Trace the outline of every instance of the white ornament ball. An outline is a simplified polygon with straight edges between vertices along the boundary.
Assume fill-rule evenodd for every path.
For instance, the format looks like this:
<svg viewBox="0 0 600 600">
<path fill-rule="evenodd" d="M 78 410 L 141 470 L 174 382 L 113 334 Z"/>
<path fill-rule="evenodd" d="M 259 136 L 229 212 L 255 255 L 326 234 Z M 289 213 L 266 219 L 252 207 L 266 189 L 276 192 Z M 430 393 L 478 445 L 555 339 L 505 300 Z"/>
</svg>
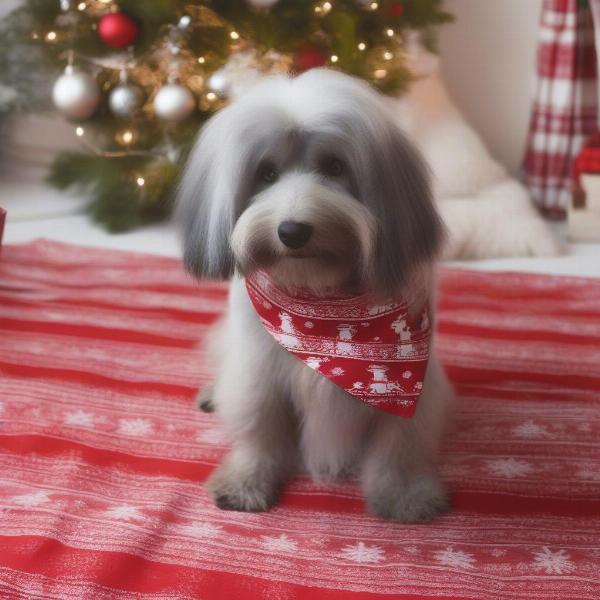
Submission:
<svg viewBox="0 0 600 600">
<path fill-rule="evenodd" d="M 278 2 L 278 0 L 247 0 L 247 2 L 251 5 L 255 7 L 262 8 L 268 8 L 272 6 Z"/>
<path fill-rule="evenodd" d="M 177 84 L 167 84 L 159 90 L 154 99 L 154 108 L 157 115 L 160 119 L 176 122 L 181 121 L 191 114 L 195 107 L 195 99 L 191 91 L 184 86 Z"/>
<path fill-rule="evenodd" d="M 210 77 L 208 81 L 208 86 L 210 90 L 218 94 L 219 96 L 223 97 L 227 96 L 229 90 L 230 84 L 229 78 L 226 74 L 225 69 L 219 69 L 213 73 Z"/>
<path fill-rule="evenodd" d="M 142 106 L 144 99 L 144 94 L 141 88 L 136 85 L 128 83 L 123 83 L 116 86 L 111 92 L 109 98 L 109 106 L 112 113 L 117 116 L 123 118 L 129 118 Z"/>
<path fill-rule="evenodd" d="M 66 117 L 76 120 L 82 120 L 91 117 L 98 107 L 101 99 L 101 95 L 99 87 L 95 79 L 86 73 L 74 71 L 72 67 L 67 67 L 64 74 L 57 79 L 53 87 L 52 96 L 54 104 Z"/>
</svg>

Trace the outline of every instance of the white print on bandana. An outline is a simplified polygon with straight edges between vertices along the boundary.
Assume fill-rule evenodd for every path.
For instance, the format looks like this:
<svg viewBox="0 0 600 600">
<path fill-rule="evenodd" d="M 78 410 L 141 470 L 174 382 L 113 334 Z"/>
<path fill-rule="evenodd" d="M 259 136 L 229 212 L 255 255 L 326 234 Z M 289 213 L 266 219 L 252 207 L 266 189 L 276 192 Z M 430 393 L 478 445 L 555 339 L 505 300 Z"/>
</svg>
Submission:
<svg viewBox="0 0 600 600">
<path fill-rule="evenodd" d="M 300 342 L 296 336 L 296 332 L 293 325 L 291 316 L 287 313 L 282 311 L 279 314 L 281 333 L 281 342 L 290 347 L 300 347 Z"/>
<path fill-rule="evenodd" d="M 356 398 L 374 407 L 399 416 L 410 417 L 414 414 L 426 371 L 431 333 L 424 314 L 411 321 L 407 304 L 400 298 L 374 302 L 372 295 L 314 297 L 304 290 L 289 291 L 278 288 L 266 272 L 256 272 L 245 279 L 248 295 L 265 328 L 280 345 L 312 369 L 328 379 Z"/>
<path fill-rule="evenodd" d="M 337 326 L 339 333 L 339 339 L 343 341 L 348 340 L 352 340 L 357 332 L 357 328 L 355 326 L 346 324 L 342 324 Z"/>
<path fill-rule="evenodd" d="M 367 370 L 372 373 L 373 381 L 369 386 L 370 392 L 376 395 L 385 394 L 392 392 L 401 391 L 401 387 L 397 383 L 388 381 L 387 373 L 388 367 L 381 365 L 370 365 Z"/>
<path fill-rule="evenodd" d="M 327 361 L 329 360 L 325 357 L 308 357 L 305 362 L 306 362 L 307 366 L 315 370 L 319 370 L 322 363 Z"/>
</svg>

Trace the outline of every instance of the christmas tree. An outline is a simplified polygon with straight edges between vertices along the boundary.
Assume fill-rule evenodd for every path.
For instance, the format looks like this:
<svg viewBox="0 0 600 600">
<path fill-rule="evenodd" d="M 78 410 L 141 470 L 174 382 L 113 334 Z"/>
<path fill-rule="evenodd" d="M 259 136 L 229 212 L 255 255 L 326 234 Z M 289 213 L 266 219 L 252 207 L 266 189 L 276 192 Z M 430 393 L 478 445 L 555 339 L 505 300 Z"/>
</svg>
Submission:
<svg viewBox="0 0 600 600">
<path fill-rule="evenodd" d="M 60 153 L 52 166 L 48 181 L 61 189 L 79 185 L 90 197 L 90 214 L 110 230 L 120 231 L 168 217 L 171 207 L 171 188 L 199 127 L 230 98 L 259 77 L 272 73 L 299 72 L 324 64 L 366 79 L 385 93 L 397 93 L 411 77 L 403 64 L 403 45 L 409 32 L 419 31 L 424 44 L 433 46 L 433 27 L 451 19 L 438 0 L 207 0 L 200 2 L 169 0 L 27 0 L 1 24 L 0 70 L 5 84 L 17 90 L 20 106 L 30 110 L 44 109 L 52 102 L 73 124 L 74 134 L 80 138 L 82 151 Z"/>
</svg>

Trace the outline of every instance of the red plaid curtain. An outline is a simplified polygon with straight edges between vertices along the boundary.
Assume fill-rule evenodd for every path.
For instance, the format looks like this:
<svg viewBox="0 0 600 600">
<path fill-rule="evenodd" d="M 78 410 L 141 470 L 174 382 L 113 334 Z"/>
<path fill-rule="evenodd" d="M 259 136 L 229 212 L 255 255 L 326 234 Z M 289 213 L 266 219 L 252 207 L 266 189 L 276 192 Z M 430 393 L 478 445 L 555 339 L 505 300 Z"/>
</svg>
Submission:
<svg viewBox="0 0 600 600">
<path fill-rule="evenodd" d="M 537 64 L 537 82 L 531 117 L 525 164 L 526 178 L 533 198 L 547 215 L 558 217 L 563 217 L 571 197 L 571 178 L 573 161 L 586 138 L 597 131 L 597 103 L 596 58 L 593 21 L 589 4 L 580 0 L 545 0 L 542 9 Z"/>
</svg>

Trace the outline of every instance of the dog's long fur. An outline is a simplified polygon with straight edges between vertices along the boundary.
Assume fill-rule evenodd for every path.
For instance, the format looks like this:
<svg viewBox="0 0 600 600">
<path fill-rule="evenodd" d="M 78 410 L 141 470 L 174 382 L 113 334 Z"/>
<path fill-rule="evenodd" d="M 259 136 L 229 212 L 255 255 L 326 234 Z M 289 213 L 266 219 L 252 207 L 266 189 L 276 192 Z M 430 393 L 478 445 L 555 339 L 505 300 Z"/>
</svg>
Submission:
<svg viewBox="0 0 600 600">
<path fill-rule="evenodd" d="M 442 226 L 434 208 L 427 171 L 411 143 L 399 132 L 383 100 L 367 84 L 336 72 L 318 68 L 294 79 L 280 77 L 264 82 L 212 118 L 203 131 L 190 158 L 180 186 L 177 214 L 184 230 L 184 258 L 187 268 L 198 277 L 232 278 L 228 313 L 213 340 L 218 375 L 213 386 L 200 397 L 204 407 L 215 407 L 233 443 L 232 450 L 210 480 L 209 489 L 219 507 L 237 510 L 265 510 L 275 502 L 280 485 L 302 463 L 314 478 L 321 480 L 354 473 L 360 477 L 369 510 L 384 517 L 409 522 L 432 518 L 448 505 L 435 465 L 446 408 L 453 393 L 436 358 L 432 353 L 416 415 L 411 419 L 398 418 L 362 404 L 280 347 L 264 329 L 248 298 L 243 277 L 257 268 L 268 269 L 281 286 L 308 288 L 321 296 L 338 290 L 370 289 L 381 295 L 403 294 L 417 311 L 433 297 L 434 264 L 442 239 Z M 288 220 L 311 224 L 314 230 L 307 244 L 298 249 L 287 248 L 277 236 L 278 224 Z"/>
</svg>

